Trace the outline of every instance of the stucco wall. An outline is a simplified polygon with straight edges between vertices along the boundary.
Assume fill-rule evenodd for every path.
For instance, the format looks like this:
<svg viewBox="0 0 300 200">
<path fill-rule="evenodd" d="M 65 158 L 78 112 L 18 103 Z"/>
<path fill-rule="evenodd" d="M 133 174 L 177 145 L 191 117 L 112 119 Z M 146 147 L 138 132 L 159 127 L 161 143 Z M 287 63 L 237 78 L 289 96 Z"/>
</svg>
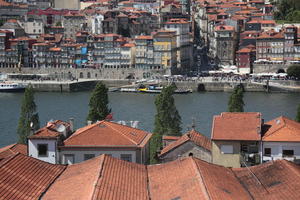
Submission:
<svg viewBox="0 0 300 200">
<path fill-rule="evenodd" d="M 175 160 L 179 157 L 188 157 L 190 154 L 191 153 L 194 155 L 192 156 L 208 162 L 211 162 L 211 152 L 197 145 L 190 141 L 179 146 L 162 157 L 161 156 L 162 162 L 168 162 L 174 160 Z"/>
<path fill-rule="evenodd" d="M 40 160 L 54 164 L 58 163 L 56 161 L 57 158 L 56 155 L 57 155 L 56 148 L 56 140 L 44 140 L 36 139 L 29 139 L 28 142 L 28 150 L 29 148 L 28 155 L 35 158 L 36 158 Z M 38 148 L 37 150 L 38 144 L 48 144 L 48 156 L 44 157 L 39 157 L 38 154 Z"/>
<path fill-rule="evenodd" d="M 84 154 L 95 154 L 95 157 L 103 154 L 107 154 L 110 155 L 115 158 L 121 159 L 121 154 L 131 154 L 132 156 L 132 162 L 137 162 L 137 157 L 138 152 L 133 150 L 117 150 L 107 149 L 107 150 L 102 148 L 100 149 L 93 148 L 89 149 L 79 149 L 75 150 L 63 149 L 60 151 L 60 162 L 61 164 L 65 164 L 64 154 L 73 154 L 74 156 L 74 161 L 75 163 L 79 163 L 84 161 Z M 139 159 L 138 159 L 139 162 L 141 160 Z M 139 155 L 138 157 L 140 157 Z"/>
<path fill-rule="evenodd" d="M 282 154 L 282 150 L 294 150 L 294 156 L 297 160 L 300 159 L 300 143 L 284 142 L 263 142 L 263 155 L 264 155 L 264 149 L 267 148 L 271 148 L 271 156 L 262 156 L 264 161 L 272 160 L 283 159 Z M 289 160 L 292 159 L 294 158 L 285 158 Z"/>
<path fill-rule="evenodd" d="M 215 164 L 221 165 L 227 167 L 240 167 L 240 149 L 241 149 L 239 141 L 213 141 L 212 144 L 212 162 Z M 232 145 L 233 147 L 233 154 L 223 154 L 221 151 L 221 145 Z"/>
</svg>

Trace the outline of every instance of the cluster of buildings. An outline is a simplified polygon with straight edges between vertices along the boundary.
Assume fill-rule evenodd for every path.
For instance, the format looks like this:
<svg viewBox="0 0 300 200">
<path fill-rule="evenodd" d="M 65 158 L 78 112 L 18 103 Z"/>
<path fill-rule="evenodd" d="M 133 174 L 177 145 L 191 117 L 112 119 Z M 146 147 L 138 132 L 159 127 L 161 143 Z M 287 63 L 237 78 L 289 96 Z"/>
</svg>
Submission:
<svg viewBox="0 0 300 200">
<path fill-rule="evenodd" d="M 12 16 L 7 12 L 3 12 L 0 18 L 4 22 L 0 29 L 0 68 L 30 68 L 41 69 L 82 68 L 109 69 L 113 71 L 120 69 L 129 69 L 145 71 L 144 76 L 149 77 L 153 74 L 172 74 L 189 72 L 193 64 L 193 29 L 189 7 L 184 3 L 164 1 L 160 2 L 152 1 L 124 1 L 120 2 L 96 1 L 86 2 L 64 0 L 51 2 L 47 8 L 40 5 L 33 6 L 27 1 L 10 1 L 0 0 L 0 11 L 6 7 L 13 11 L 25 5 L 25 12 Z M 74 2 L 80 6 L 71 6 Z M 98 77 L 85 77 L 89 79 Z"/>
<path fill-rule="evenodd" d="M 203 42 L 208 48 L 208 54 L 220 65 L 236 65 L 240 73 L 265 72 L 277 72 L 279 69 L 286 70 L 289 65 L 296 63 L 300 63 L 300 39 L 299 24 L 276 24 L 273 18 L 273 13 L 276 8 L 275 6 L 262 0 L 255 0 L 243 1 L 231 0 L 209 1 L 199 0 L 197 4 L 195 15 L 195 22 L 200 26 L 200 36 Z M 269 67 L 274 64 L 277 67 Z"/>
<path fill-rule="evenodd" d="M 73 130 L 73 122 L 52 121 L 28 137 L 28 145 L 14 144 L 0 149 L 0 198 L 5 199 L 101 199 L 113 200 L 122 199 L 126 200 L 174 199 L 290 199 L 300 199 L 300 166 L 295 163 L 300 156 L 300 124 L 283 116 L 264 123 L 260 113 L 222 113 L 214 117 L 211 140 L 193 129 L 180 137 L 168 136 L 163 137 L 164 148 L 160 152 L 158 157 L 163 163 L 155 165 L 145 165 L 147 159 L 149 140 L 153 134 L 141 130 L 109 121 L 101 121 L 88 125 L 77 130 Z M 262 153 L 264 163 L 257 165 L 256 158 L 256 153 Z"/>
</svg>

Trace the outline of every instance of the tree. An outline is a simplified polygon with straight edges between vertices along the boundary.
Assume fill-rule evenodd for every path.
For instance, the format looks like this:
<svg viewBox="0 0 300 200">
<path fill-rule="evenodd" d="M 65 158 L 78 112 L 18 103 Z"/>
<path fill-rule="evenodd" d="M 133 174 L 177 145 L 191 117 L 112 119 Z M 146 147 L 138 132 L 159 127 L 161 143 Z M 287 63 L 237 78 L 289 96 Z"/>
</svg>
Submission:
<svg viewBox="0 0 300 200">
<path fill-rule="evenodd" d="M 38 113 L 36 112 L 37 108 L 37 107 L 34 100 L 34 93 L 33 89 L 31 85 L 29 85 L 25 90 L 25 92 L 22 101 L 20 118 L 19 119 L 17 132 L 19 136 L 19 138 L 18 142 L 22 144 L 27 144 L 27 137 L 31 135 L 32 132 L 37 130 L 40 128 L 39 119 Z"/>
<path fill-rule="evenodd" d="M 99 121 L 103 120 L 111 113 L 111 109 L 109 108 L 108 107 L 109 100 L 108 99 L 108 89 L 102 82 L 98 82 L 91 95 L 91 97 L 89 103 L 89 111 L 87 119 L 89 121 L 95 122 L 99 120 Z"/>
<path fill-rule="evenodd" d="M 156 97 L 155 102 L 157 113 L 155 116 L 155 122 L 154 133 L 150 141 L 150 164 L 155 164 L 159 162 L 157 159 L 157 153 L 162 147 L 162 136 L 165 135 L 171 135 L 180 136 L 181 134 L 181 118 L 175 106 L 174 101 L 173 94 L 176 88 L 176 87 L 175 83 L 171 85 L 163 88 L 162 92 Z"/>
<path fill-rule="evenodd" d="M 150 157 L 150 164 L 155 164 L 159 163 L 157 156 L 158 151 L 162 148 L 162 135 L 158 134 L 159 133 L 154 133 L 151 138 L 150 141 L 150 148 L 149 150 L 150 154 L 149 159 Z"/>
<path fill-rule="evenodd" d="M 288 76 L 298 78 L 296 79 L 300 79 L 300 65 L 294 65 L 290 66 L 287 70 L 287 72 Z"/>
<path fill-rule="evenodd" d="M 239 86 L 234 89 L 234 91 L 231 95 L 229 99 L 228 106 L 228 111 L 231 112 L 244 112 L 244 108 L 243 93 L 244 92 L 243 88 Z"/>
<path fill-rule="evenodd" d="M 300 103 L 297 110 L 296 120 L 295 118 L 295 120 L 300 123 Z"/>
<path fill-rule="evenodd" d="M 154 133 L 157 133 L 161 135 L 169 135 L 180 136 L 181 134 L 181 118 L 178 111 L 177 110 L 175 105 L 173 96 L 172 96 L 176 88 L 175 84 L 163 88 L 162 92 L 156 97 L 155 102 L 157 113 L 155 116 L 155 124 Z"/>
</svg>

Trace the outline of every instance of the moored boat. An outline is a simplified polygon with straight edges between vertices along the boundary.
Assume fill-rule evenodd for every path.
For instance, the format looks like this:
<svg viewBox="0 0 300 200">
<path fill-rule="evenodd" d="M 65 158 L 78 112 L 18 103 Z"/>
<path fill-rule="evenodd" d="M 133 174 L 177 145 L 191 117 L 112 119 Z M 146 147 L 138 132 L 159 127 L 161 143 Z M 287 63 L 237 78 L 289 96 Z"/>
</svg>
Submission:
<svg viewBox="0 0 300 200">
<path fill-rule="evenodd" d="M 10 82 L 0 82 L 0 92 L 23 92 L 25 90 L 26 86 L 20 83 Z"/>
</svg>

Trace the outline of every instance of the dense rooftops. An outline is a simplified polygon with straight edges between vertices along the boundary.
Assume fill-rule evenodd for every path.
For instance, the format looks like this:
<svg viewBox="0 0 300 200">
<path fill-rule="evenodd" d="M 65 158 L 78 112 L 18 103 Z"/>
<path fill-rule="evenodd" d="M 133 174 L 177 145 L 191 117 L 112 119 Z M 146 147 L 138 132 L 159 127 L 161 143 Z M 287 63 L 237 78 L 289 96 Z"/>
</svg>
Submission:
<svg viewBox="0 0 300 200">
<path fill-rule="evenodd" d="M 248 168 L 240 168 L 232 169 L 216 165 L 191 157 L 181 159 L 163 164 L 147 166 L 128 162 L 116 159 L 106 155 L 102 155 L 93 159 L 81 163 L 68 166 L 50 164 L 21 154 L 18 154 L 11 157 L 4 162 L 0 163 L 0 196 L 9 199 L 54 199 L 58 200 L 75 199 L 97 199 L 114 200 L 125 199 L 136 200 L 185 199 L 189 200 L 200 199 L 300 199 L 300 166 L 284 160 L 275 161 Z"/>
</svg>

